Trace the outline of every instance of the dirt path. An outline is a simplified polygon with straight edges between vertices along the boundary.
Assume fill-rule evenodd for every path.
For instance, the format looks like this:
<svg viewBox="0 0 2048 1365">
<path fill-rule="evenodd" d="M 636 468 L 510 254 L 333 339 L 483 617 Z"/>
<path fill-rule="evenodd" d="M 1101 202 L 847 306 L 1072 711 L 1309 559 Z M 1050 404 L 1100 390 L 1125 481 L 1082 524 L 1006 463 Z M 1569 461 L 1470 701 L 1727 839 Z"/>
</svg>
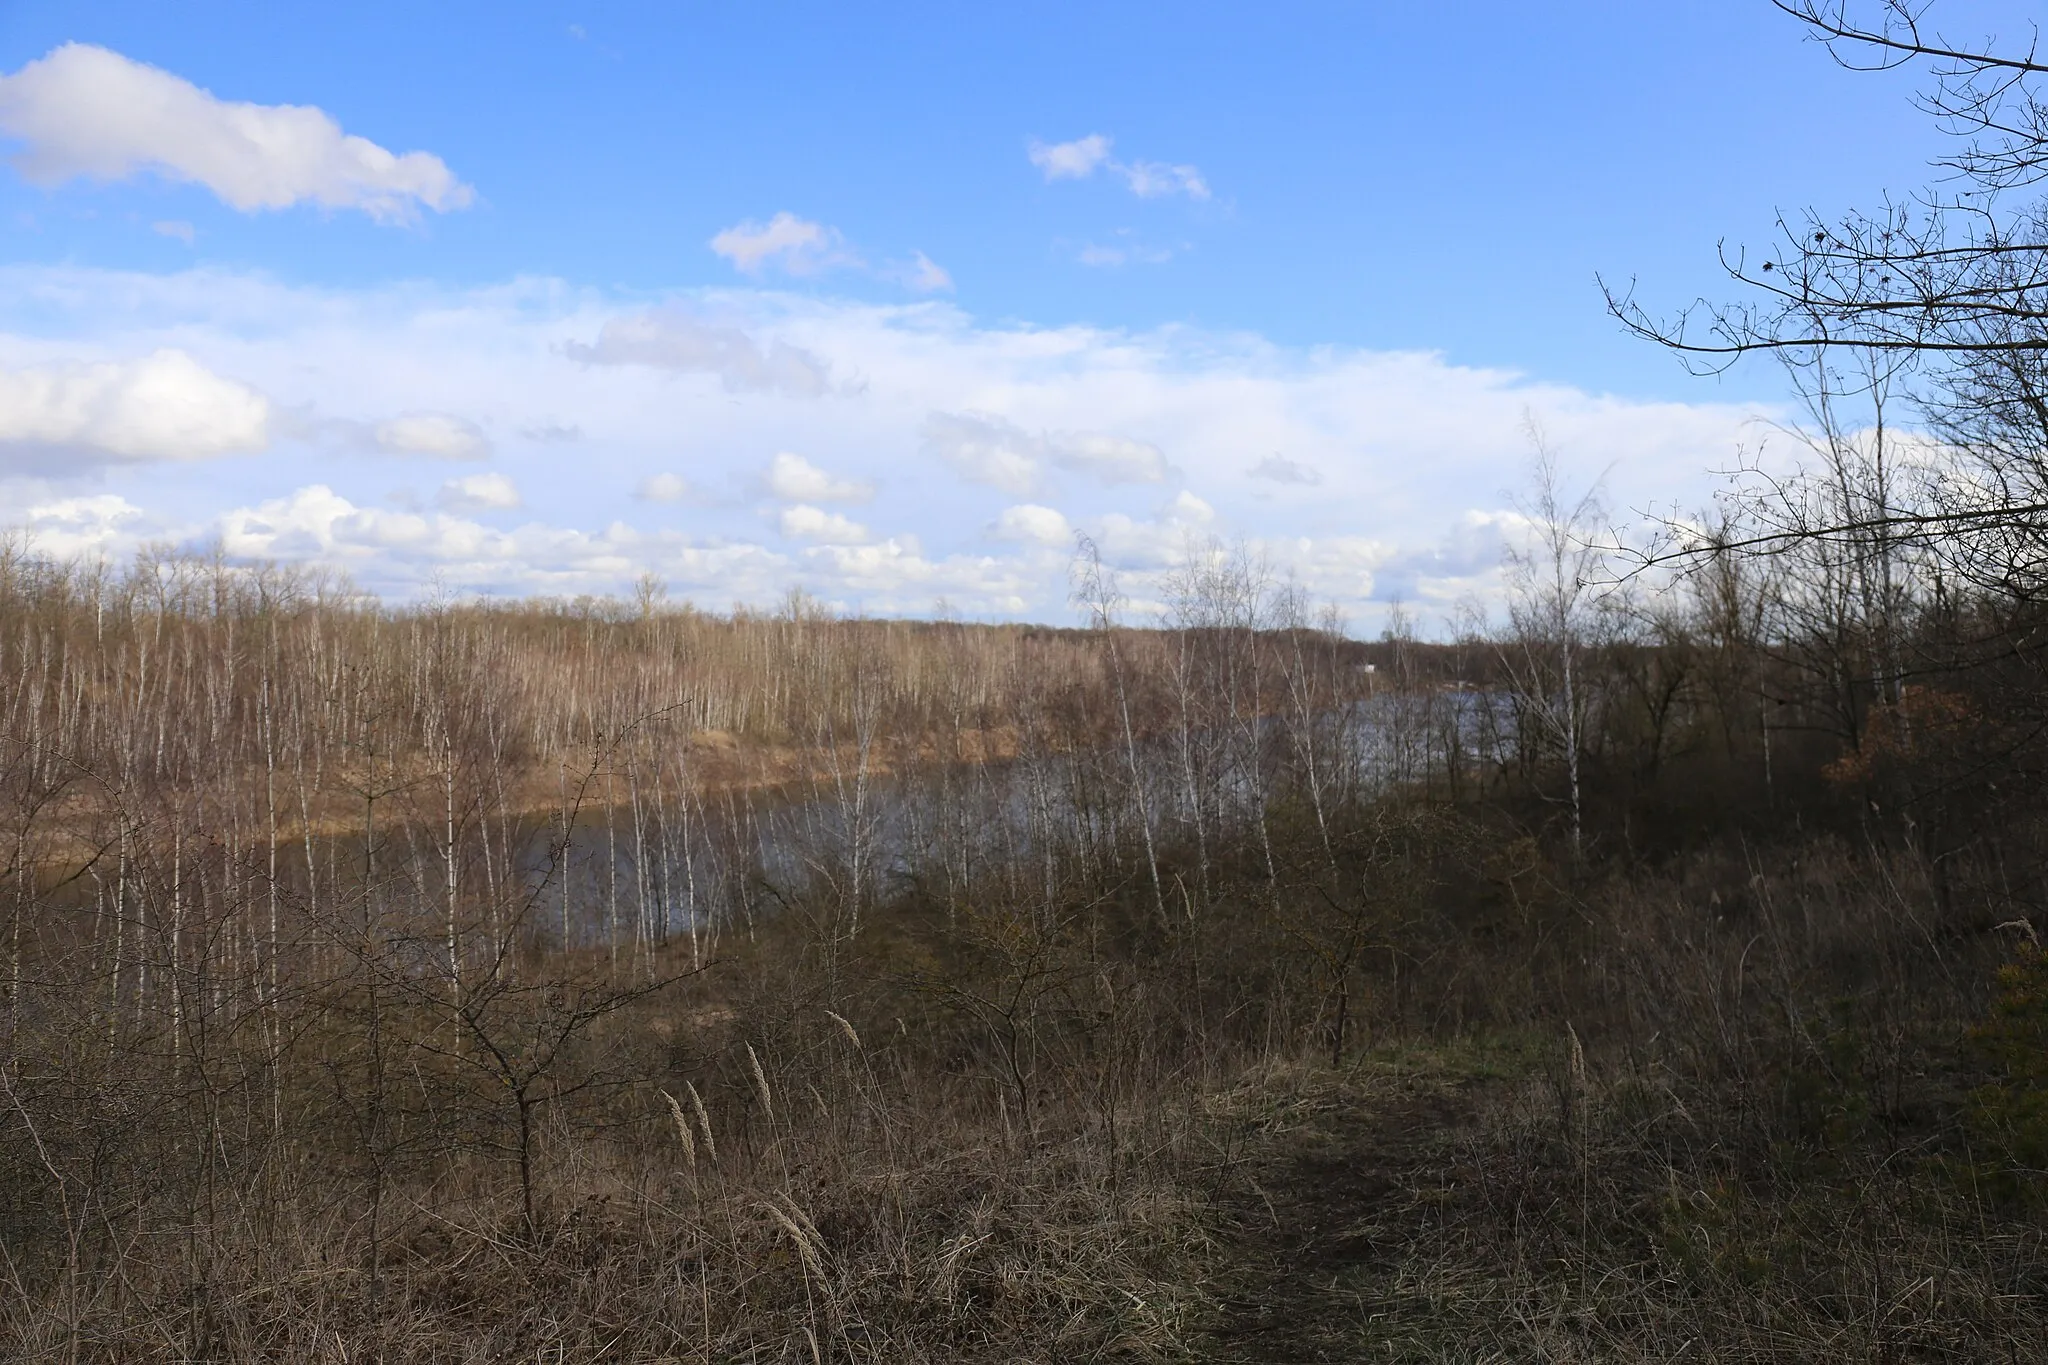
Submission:
<svg viewBox="0 0 2048 1365">
<path fill-rule="evenodd" d="M 1236 1226 L 1224 1273 L 1211 1285 L 1221 1307 L 1216 1321 L 1198 1343 L 1197 1359 L 1217 1365 L 1269 1365 L 1386 1359 L 1390 1341 L 1376 1340 L 1375 1318 L 1401 1294 L 1402 1268 L 1457 1185 L 1459 1138 L 1474 1129 L 1487 1079 L 1431 1069 L 1404 1076 L 1380 1074 L 1330 1078 L 1247 1117 L 1245 1155 L 1225 1196 Z"/>
</svg>

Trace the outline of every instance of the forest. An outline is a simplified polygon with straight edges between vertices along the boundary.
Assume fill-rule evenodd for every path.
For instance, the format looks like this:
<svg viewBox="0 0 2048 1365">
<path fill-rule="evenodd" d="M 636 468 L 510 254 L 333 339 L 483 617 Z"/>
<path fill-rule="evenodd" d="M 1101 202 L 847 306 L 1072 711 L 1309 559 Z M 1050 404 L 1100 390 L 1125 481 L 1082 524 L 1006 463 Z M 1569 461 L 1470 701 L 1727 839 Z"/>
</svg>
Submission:
<svg viewBox="0 0 2048 1365">
<path fill-rule="evenodd" d="M 1730 261 L 1737 301 L 1665 316 L 1615 290 L 1617 319 L 1701 368 L 1781 360 L 1801 413 L 1776 435 L 1797 461 L 1744 464 L 1719 502 L 1631 537 L 1539 440 L 1495 604 L 1426 639 L 1403 612 L 1366 640 L 1248 549 L 1191 538 L 1150 614 L 1085 539 L 1072 560 L 1072 626 L 865 618 L 793 592 L 778 608 L 712 613 L 670 602 L 652 578 L 631 598 L 379 601 L 336 574 L 167 547 L 112 565 L 0 540 L 0 1355 L 19 1361 L 2012 1360 L 2039 1358 L 2048 1325 L 2048 345 L 2048 223 L 1924 204 L 1846 220 L 1788 220 L 1773 254 Z M 1972 134 L 1956 173 L 2010 191 L 2033 183 L 2048 129 L 2031 56 L 1938 50 L 1903 7 L 1816 4 L 1788 6 L 1848 61 L 1933 61 L 1931 107 Z"/>
</svg>

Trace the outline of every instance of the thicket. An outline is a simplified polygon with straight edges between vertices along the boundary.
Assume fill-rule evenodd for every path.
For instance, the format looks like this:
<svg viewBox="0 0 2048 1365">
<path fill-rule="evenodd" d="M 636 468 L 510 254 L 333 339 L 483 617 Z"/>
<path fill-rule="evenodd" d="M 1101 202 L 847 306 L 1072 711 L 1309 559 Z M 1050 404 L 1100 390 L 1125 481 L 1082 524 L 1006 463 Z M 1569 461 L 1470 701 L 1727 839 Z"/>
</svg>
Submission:
<svg viewBox="0 0 2048 1365">
<path fill-rule="evenodd" d="M 1242 556 L 1193 548 L 1162 628 L 1121 626 L 1114 581 L 1085 557 L 1076 584 L 1093 624 L 1075 631 L 835 619 L 806 602 L 736 618 L 615 603 L 380 607 L 316 577 L 188 559 L 148 559 L 119 574 L 11 555 L 0 578 L 7 974 L 0 1148 L 7 1352 L 22 1359 L 945 1359 L 1177 1354 L 1211 1326 L 1244 1180 L 1256 1178 L 1277 1096 L 1423 1048 L 1505 1049 L 1462 1175 L 1390 1257 L 1414 1292 L 1393 1307 L 1472 1338 L 1654 1355 L 1714 1334 L 1765 1357 L 1842 1349 L 1992 1351 L 2042 1327 L 2040 842 L 2031 771 L 2038 731 L 2026 612 L 1981 595 L 1823 596 L 1797 556 L 1716 555 L 1656 592 L 1603 580 L 1556 489 L 1539 481 L 1539 539 L 1516 567 L 1512 619 L 1448 645 L 1351 641 Z M 1799 542 L 1853 580 L 1870 554 Z"/>
</svg>

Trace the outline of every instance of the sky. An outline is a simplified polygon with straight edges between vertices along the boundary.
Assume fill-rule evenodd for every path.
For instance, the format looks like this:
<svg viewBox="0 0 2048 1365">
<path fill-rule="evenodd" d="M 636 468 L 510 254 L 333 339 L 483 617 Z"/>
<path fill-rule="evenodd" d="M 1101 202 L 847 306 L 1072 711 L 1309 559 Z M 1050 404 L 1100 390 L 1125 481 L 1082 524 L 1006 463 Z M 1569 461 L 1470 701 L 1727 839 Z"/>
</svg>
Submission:
<svg viewBox="0 0 2048 1365">
<path fill-rule="evenodd" d="M 151 543 L 337 568 L 382 597 L 627 593 L 644 573 L 697 606 L 770 605 L 797 587 L 847 612 L 1066 621 L 1076 534 L 1097 543 L 1139 616 L 1162 609 L 1175 567 L 1210 543 L 1234 544 L 1371 630 L 1397 601 L 1434 629 L 1493 601 L 1535 441 L 1551 447 L 1574 487 L 1597 483 L 1616 522 L 1705 502 L 1721 470 L 1783 438 L 1784 383 L 1765 365 L 1701 380 L 1606 316 L 1600 278 L 1664 307 L 1725 293 L 1716 247 L 1767 242 L 1779 212 L 1842 211 L 1931 184 L 1944 142 L 1913 104 L 1914 74 L 1846 72 L 1766 0 L 1622 3 L 887 5 L 648 3 L 10 3 L 0 22 L 0 524 L 46 554 L 122 558 Z M 1954 38 L 2029 35 L 2024 5 L 1937 0 L 1936 25 Z"/>
</svg>

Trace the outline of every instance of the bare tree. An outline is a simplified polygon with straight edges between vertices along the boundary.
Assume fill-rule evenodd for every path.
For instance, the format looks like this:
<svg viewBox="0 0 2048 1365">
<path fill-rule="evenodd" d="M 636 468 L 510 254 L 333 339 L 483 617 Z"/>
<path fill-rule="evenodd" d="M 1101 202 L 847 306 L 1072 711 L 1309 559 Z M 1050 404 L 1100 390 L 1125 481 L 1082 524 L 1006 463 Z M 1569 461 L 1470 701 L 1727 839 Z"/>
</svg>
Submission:
<svg viewBox="0 0 2048 1365">
<path fill-rule="evenodd" d="M 1075 601 L 1088 613 L 1092 629 L 1097 633 L 1109 668 L 1121 729 L 1132 798 L 1136 804 L 1146 863 L 1156 911 L 1163 921 L 1167 912 L 1154 835 L 1149 786 L 1141 766 L 1137 739 L 1132 717 L 1130 685 L 1118 643 L 1116 613 L 1122 602 L 1114 573 L 1103 564 L 1098 546 L 1087 535 L 1079 535 L 1073 569 Z"/>
<path fill-rule="evenodd" d="M 1600 540 L 1605 517 L 1595 485 L 1574 496 L 1565 491 L 1555 453 L 1532 422 L 1528 432 L 1535 449 L 1529 491 L 1519 505 L 1527 524 L 1527 543 L 1510 546 L 1507 553 L 1511 634 L 1499 653 L 1518 711 L 1529 723 L 1525 731 L 1555 752 L 1564 769 L 1571 845 L 1575 858 L 1583 854 L 1585 733 L 1592 694 L 1582 661 L 1595 629 L 1594 595 L 1607 575 Z"/>
</svg>

